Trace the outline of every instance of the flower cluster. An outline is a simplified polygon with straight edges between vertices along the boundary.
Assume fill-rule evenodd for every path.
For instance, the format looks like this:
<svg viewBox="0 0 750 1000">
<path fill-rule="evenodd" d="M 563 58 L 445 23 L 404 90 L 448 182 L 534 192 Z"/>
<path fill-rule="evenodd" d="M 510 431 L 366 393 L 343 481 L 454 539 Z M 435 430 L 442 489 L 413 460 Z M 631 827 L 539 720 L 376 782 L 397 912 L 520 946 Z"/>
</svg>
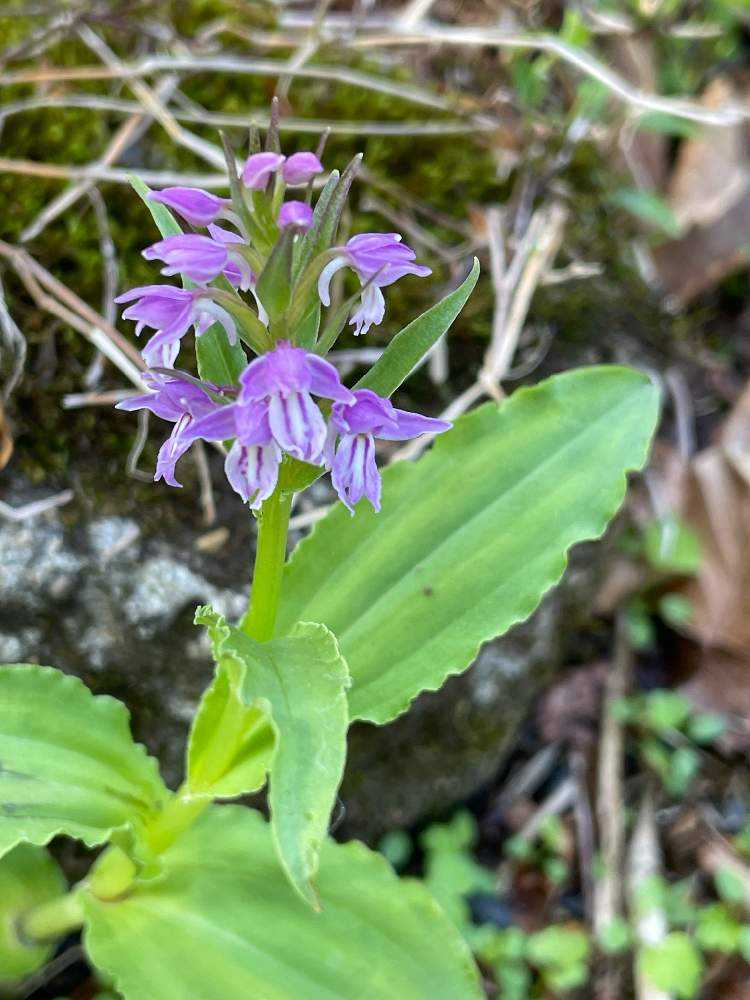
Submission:
<svg viewBox="0 0 750 1000">
<path fill-rule="evenodd" d="M 348 318 L 357 336 L 382 322 L 386 304 L 381 290 L 407 274 L 426 276 L 431 270 L 415 262 L 415 253 L 396 233 L 365 233 L 354 236 L 343 245 L 321 247 L 317 234 L 325 228 L 324 204 L 318 221 L 310 204 L 311 181 L 324 170 L 319 157 L 310 151 L 288 156 L 269 151 L 250 154 L 241 172 L 241 197 L 224 198 L 199 189 L 171 186 L 148 197 L 171 210 L 191 229 L 159 240 L 142 252 L 145 259 L 161 262 L 163 276 L 181 276 L 182 287 L 162 283 L 134 288 L 117 299 L 127 305 L 122 317 L 136 321 L 137 335 L 146 327 L 155 331 L 142 351 L 150 370 L 143 377 L 148 392 L 117 404 L 124 410 L 147 409 L 175 426 L 159 452 L 155 478 L 176 487 L 175 464 L 196 439 L 227 443 L 225 470 L 231 486 L 255 510 L 276 490 L 283 456 L 330 469 L 335 490 L 350 510 L 365 496 L 377 511 L 380 507 L 380 477 L 375 460 L 375 439 L 395 441 L 447 430 L 448 423 L 396 409 L 388 400 L 368 389 L 350 390 L 343 385 L 335 367 L 312 348 L 295 345 L 296 324 L 331 302 L 330 284 L 335 272 L 348 267 L 358 278 L 361 290 Z M 183 337 L 192 329 L 198 338 L 217 324 L 235 350 L 240 338 L 260 352 L 247 327 L 264 330 L 268 345 L 238 373 L 235 385 L 221 386 L 174 369 Z M 290 237 L 299 259 L 308 250 L 302 273 L 295 275 L 290 262 L 285 273 L 268 275 Z M 287 185 L 308 187 L 307 200 L 283 200 Z M 256 305 L 253 313 L 239 293 L 250 292 Z M 280 316 L 270 302 L 289 303 Z M 336 217 L 327 231 L 335 232 Z"/>
</svg>

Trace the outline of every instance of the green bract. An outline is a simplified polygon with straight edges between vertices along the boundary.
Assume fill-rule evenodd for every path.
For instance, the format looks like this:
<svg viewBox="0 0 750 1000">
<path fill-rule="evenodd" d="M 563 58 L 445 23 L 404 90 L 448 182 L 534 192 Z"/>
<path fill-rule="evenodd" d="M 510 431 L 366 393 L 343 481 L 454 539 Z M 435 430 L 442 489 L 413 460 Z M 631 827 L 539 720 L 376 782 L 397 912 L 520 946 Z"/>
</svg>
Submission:
<svg viewBox="0 0 750 1000">
<path fill-rule="evenodd" d="M 594 367 L 565 373 L 517 393 L 499 407 L 491 402 L 464 417 L 419 462 L 398 464 L 384 471 L 383 509 L 379 515 L 360 505 L 354 518 L 339 503 L 299 546 L 286 570 L 278 630 L 281 634 L 300 619 L 324 622 L 337 637 L 353 678 L 349 698 L 351 717 L 383 724 L 404 711 L 419 691 L 437 689 L 448 676 L 468 668 L 482 643 L 527 617 L 564 572 L 567 550 L 575 543 L 600 536 L 624 499 L 627 471 L 643 465 L 658 413 L 658 391 L 643 374 L 621 367 Z"/>
<path fill-rule="evenodd" d="M 356 995 L 372 1000 L 477 1000 L 481 997 L 476 970 L 466 945 L 424 888 L 416 882 L 399 880 L 385 860 L 356 842 L 340 847 L 329 840 L 323 847 L 319 885 L 324 908 L 316 915 L 294 893 L 279 869 L 269 828 L 258 814 L 233 806 L 212 807 L 163 857 L 164 876 L 139 886 L 122 902 L 104 904 L 89 896 L 84 902 L 87 920 L 84 942 L 95 964 L 109 974 L 128 1000 L 214 1000 L 238 997 L 271 1000 L 349 1000 Z"/>
<path fill-rule="evenodd" d="M 342 776 L 346 749 L 348 672 L 335 639 L 325 626 L 308 623 L 298 624 L 288 636 L 261 644 L 230 625 L 208 607 L 197 612 L 196 621 L 208 626 L 217 663 L 217 680 L 230 701 L 213 733 L 204 730 L 203 713 L 214 708 L 208 701 L 197 718 L 190 749 L 190 785 L 201 763 L 201 749 L 214 743 L 228 751 L 232 748 L 231 726 L 223 724 L 234 700 L 241 713 L 262 712 L 272 730 L 272 747 L 254 719 L 237 728 L 239 747 L 234 768 L 213 789 L 214 797 L 225 793 L 218 790 L 232 777 L 233 795 L 259 788 L 254 760 L 270 769 L 270 800 L 273 836 L 283 865 L 293 885 L 311 905 L 319 905 L 312 881 L 317 871 L 320 848 L 327 831 L 333 802 Z M 241 787 L 241 773 L 249 775 L 248 787 Z"/>
</svg>

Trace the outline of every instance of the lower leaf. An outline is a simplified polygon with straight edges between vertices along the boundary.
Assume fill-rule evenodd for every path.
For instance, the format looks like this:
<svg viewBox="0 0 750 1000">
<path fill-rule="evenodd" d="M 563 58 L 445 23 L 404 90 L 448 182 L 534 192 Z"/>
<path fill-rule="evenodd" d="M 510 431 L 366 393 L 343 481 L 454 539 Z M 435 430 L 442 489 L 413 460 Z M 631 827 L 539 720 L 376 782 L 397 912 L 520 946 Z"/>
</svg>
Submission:
<svg viewBox="0 0 750 1000">
<path fill-rule="evenodd" d="M 127 708 L 109 696 L 94 696 L 79 679 L 48 667 L 29 664 L 0 665 L 0 856 L 22 841 L 44 846 L 58 833 L 80 839 L 91 848 L 107 841 L 116 829 L 138 829 L 161 811 L 169 795 L 159 776 L 157 764 L 130 736 Z"/>
<path fill-rule="evenodd" d="M 111 977 L 126 1000 L 214 1000 L 237 997 L 261 997 L 268 1000 L 349 1000 L 357 995 L 372 1000 L 478 1000 L 482 995 L 475 966 L 466 945 L 421 883 L 400 880 L 383 858 L 356 842 L 342 846 L 328 840 L 323 847 L 320 886 L 326 908 L 315 915 L 299 901 L 278 869 L 269 828 L 257 813 L 235 806 L 215 806 L 163 856 L 164 877 L 138 885 L 130 897 L 117 903 L 103 903 L 90 896 L 83 901 L 87 917 L 85 944 L 94 963 Z"/>
</svg>

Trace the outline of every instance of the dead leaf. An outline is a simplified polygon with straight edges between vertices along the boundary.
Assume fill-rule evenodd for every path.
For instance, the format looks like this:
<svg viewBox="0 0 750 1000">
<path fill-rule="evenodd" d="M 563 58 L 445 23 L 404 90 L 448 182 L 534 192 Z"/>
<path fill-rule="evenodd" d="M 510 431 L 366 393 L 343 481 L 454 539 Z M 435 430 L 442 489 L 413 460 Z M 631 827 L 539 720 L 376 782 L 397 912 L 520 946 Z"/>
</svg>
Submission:
<svg viewBox="0 0 750 1000">
<path fill-rule="evenodd" d="M 667 201 L 678 222 L 688 229 L 683 236 L 661 244 L 652 251 L 654 269 L 662 290 L 682 304 L 714 286 L 734 271 L 747 265 L 750 227 L 750 130 L 745 122 L 734 126 L 703 126 L 698 134 L 681 142 L 674 168 L 666 185 Z M 750 87 L 744 80 L 716 77 L 705 90 L 699 101 L 708 109 L 729 102 L 747 103 Z"/>
</svg>

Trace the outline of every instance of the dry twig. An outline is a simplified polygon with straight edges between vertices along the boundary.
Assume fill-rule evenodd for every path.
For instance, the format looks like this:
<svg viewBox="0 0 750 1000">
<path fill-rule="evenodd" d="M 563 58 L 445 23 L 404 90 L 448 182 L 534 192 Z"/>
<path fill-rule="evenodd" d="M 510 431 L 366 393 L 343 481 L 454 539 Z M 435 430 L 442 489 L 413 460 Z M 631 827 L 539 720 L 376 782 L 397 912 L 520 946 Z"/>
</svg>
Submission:
<svg viewBox="0 0 750 1000">
<path fill-rule="evenodd" d="M 625 741 L 623 729 L 614 709 L 615 703 L 627 694 L 631 669 L 631 651 L 628 644 L 623 621 L 618 619 L 616 630 L 614 658 L 607 679 L 603 703 L 597 780 L 596 811 L 602 867 L 602 874 L 595 884 L 593 898 L 593 929 L 598 938 L 622 915 L 622 870 L 625 835 L 624 790 L 624 763 Z M 606 961 L 597 984 L 597 996 L 602 1000 L 618 1000 L 621 995 L 619 971 Z"/>
<path fill-rule="evenodd" d="M 639 889 L 646 879 L 662 874 L 662 862 L 657 830 L 653 787 L 649 785 L 643 795 L 635 828 L 631 838 L 628 857 L 627 886 L 630 913 L 639 947 L 635 951 L 634 980 L 637 1000 L 670 1000 L 670 995 L 654 986 L 643 974 L 638 959 L 640 948 L 659 944 L 667 934 L 668 928 L 666 914 L 660 909 L 654 906 L 644 913 L 638 899 Z"/>
</svg>

